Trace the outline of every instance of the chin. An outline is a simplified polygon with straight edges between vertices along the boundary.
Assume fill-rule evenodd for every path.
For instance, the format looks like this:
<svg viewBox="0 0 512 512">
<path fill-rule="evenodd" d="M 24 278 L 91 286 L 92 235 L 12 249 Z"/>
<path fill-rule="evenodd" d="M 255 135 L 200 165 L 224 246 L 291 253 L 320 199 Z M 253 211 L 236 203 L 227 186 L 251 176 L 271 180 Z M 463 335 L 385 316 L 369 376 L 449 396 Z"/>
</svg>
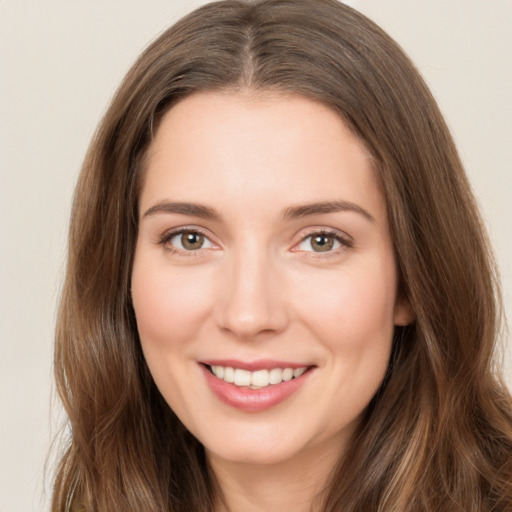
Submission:
<svg viewBox="0 0 512 512">
<path fill-rule="evenodd" d="M 344 430 L 344 435 L 340 435 L 340 431 L 319 433 L 319 429 L 312 425 L 308 428 L 302 421 L 296 421 L 283 425 L 254 425 L 244 425 L 232 430 L 228 428 L 224 429 L 220 436 L 197 436 L 203 444 L 210 460 L 224 461 L 235 464 L 271 466 L 269 465 L 292 464 L 308 467 L 308 460 L 314 461 L 325 450 L 333 455 L 336 460 L 342 452 L 348 430 Z"/>
<path fill-rule="evenodd" d="M 301 450 L 283 447 L 273 446 L 261 446 L 254 440 L 249 444 L 230 443 L 229 448 L 225 446 L 218 449 L 211 450 L 205 447 L 208 458 L 213 458 L 235 464 L 241 464 L 249 466 L 265 466 L 281 464 L 292 460 L 300 454 Z"/>
</svg>

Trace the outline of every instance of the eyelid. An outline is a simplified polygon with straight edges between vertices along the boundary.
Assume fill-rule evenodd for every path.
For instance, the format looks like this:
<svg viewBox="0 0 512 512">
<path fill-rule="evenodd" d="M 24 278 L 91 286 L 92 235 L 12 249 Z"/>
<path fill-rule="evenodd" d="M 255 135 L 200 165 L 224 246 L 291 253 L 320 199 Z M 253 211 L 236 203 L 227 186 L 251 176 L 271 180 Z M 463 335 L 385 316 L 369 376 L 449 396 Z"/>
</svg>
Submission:
<svg viewBox="0 0 512 512">
<path fill-rule="evenodd" d="M 220 246 L 212 240 L 212 236 L 204 229 L 198 226 L 192 225 L 184 225 L 186 226 L 181 226 L 167 230 L 158 237 L 157 242 L 158 244 L 163 246 L 168 250 L 179 255 L 190 256 L 197 256 L 199 252 L 206 250 L 216 249 Z M 200 234 L 211 243 L 213 247 L 203 248 L 189 251 L 169 245 L 169 243 L 174 237 L 187 232 Z"/>
<path fill-rule="evenodd" d="M 353 240 L 351 236 L 341 230 L 334 228 L 322 226 L 314 226 L 301 230 L 297 235 L 298 241 L 293 246 L 291 250 L 294 252 L 301 252 L 310 253 L 316 257 L 327 257 L 330 255 L 336 254 L 345 249 L 353 247 Z M 298 246 L 306 240 L 315 235 L 323 235 L 332 237 L 342 245 L 334 250 L 323 252 L 307 251 L 298 249 Z"/>
<path fill-rule="evenodd" d="M 320 257 L 326 257 L 337 254 L 345 249 L 353 247 L 353 238 L 345 232 L 335 228 L 322 226 L 312 226 L 307 228 L 302 229 L 294 238 L 298 239 L 291 248 L 291 252 L 300 252 L 309 253 L 309 256 Z M 205 250 L 220 249 L 219 244 L 213 241 L 210 232 L 196 225 L 184 225 L 164 231 L 157 239 L 156 243 L 163 246 L 169 251 L 184 256 L 197 256 Z M 168 244 L 171 239 L 185 232 L 197 233 L 203 236 L 211 243 L 213 247 L 203 248 L 189 251 L 172 246 Z M 298 249 L 298 246 L 308 238 L 316 235 L 322 235 L 335 238 L 342 246 L 329 251 L 321 252 L 309 251 Z"/>
</svg>

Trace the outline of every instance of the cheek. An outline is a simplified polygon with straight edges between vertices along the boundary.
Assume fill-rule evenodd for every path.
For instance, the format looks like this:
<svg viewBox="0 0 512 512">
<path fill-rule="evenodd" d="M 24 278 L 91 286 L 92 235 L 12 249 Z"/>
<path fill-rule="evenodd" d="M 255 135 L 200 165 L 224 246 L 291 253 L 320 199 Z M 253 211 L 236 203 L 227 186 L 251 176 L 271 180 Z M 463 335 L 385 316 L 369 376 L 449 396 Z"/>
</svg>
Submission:
<svg viewBox="0 0 512 512">
<path fill-rule="evenodd" d="M 365 266 L 364 272 L 356 269 L 331 275 L 323 281 L 318 281 L 312 292 L 310 285 L 308 294 L 304 288 L 296 300 L 301 302 L 301 314 L 307 324 L 309 331 L 326 349 L 324 362 L 326 368 L 330 370 L 327 374 L 332 392 L 324 397 L 324 410 L 329 411 L 336 410 L 343 411 L 335 417 L 328 415 L 324 422 L 332 422 L 336 428 L 358 418 L 377 391 L 383 380 L 389 364 L 394 328 L 393 316 L 396 290 L 394 266 L 377 262 L 376 265 Z"/>
<path fill-rule="evenodd" d="M 394 328 L 393 320 L 396 289 L 396 280 L 394 266 L 378 260 L 374 265 L 366 265 L 360 269 L 356 268 L 329 274 L 324 277 L 316 275 L 314 284 L 306 282 L 296 294 L 296 303 L 308 325 L 334 350 L 361 352 L 367 347 L 383 346 L 386 350 L 390 344 Z"/>
<path fill-rule="evenodd" d="M 136 257 L 132 275 L 132 298 L 140 337 L 145 350 L 149 344 L 166 346 L 170 351 L 174 345 L 191 338 L 202 324 L 202 320 L 207 313 L 211 302 L 208 291 L 210 287 L 205 285 L 205 277 L 187 269 L 186 271 L 174 270 L 163 264 L 148 265 L 142 257 Z"/>
</svg>

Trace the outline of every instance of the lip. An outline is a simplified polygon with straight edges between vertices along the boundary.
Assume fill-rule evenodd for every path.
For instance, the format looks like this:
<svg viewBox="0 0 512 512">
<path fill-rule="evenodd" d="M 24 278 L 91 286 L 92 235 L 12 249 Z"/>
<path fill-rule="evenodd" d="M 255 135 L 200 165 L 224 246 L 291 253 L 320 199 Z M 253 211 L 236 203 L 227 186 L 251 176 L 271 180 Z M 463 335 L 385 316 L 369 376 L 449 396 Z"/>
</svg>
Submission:
<svg viewBox="0 0 512 512">
<path fill-rule="evenodd" d="M 261 412 L 279 404 L 295 393 L 306 383 L 314 368 L 310 364 L 307 371 L 299 377 L 260 389 L 251 389 L 243 387 L 239 387 L 218 378 L 210 372 L 206 365 L 210 365 L 210 362 L 201 362 L 200 366 L 206 381 L 213 393 L 224 403 L 234 408 L 247 412 Z M 218 360 L 212 361 L 211 365 L 228 366 L 253 371 L 260 369 L 285 368 L 300 368 L 308 365 L 293 364 L 273 361 L 260 361 L 243 363 L 239 361 Z"/>
</svg>

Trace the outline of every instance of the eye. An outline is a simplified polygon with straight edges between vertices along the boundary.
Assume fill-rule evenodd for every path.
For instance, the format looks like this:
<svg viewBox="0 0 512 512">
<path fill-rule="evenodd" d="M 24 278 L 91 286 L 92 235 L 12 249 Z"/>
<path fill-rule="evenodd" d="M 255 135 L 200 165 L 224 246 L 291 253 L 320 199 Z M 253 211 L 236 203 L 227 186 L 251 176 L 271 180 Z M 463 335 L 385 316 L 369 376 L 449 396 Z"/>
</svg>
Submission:
<svg viewBox="0 0 512 512">
<path fill-rule="evenodd" d="M 350 247 L 351 245 L 349 241 L 337 234 L 328 232 L 318 232 L 305 237 L 297 246 L 297 250 L 318 253 L 333 252 L 343 246 Z"/>
<path fill-rule="evenodd" d="M 168 244 L 173 248 L 184 251 L 196 251 L 200 249 L 206 249 L 214 247 L 213 243 L 203 234 L 197 231 L 191 230 L 182 230 L 170 234 L 164 242 Z"/>
</svg>

